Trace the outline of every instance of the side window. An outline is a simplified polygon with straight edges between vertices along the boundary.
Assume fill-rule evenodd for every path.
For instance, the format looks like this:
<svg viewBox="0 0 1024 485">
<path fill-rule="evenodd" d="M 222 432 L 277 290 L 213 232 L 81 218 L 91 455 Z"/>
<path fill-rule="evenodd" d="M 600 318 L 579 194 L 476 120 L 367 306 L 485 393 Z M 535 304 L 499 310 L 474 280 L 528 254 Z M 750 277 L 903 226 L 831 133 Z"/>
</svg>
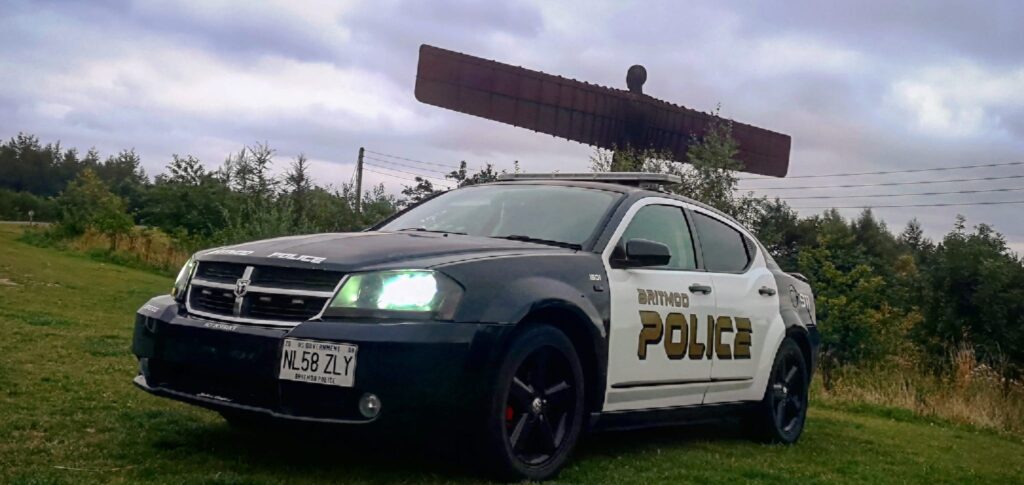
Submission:
<svg viewBox="0 0 1024 485">
<path fill-rule="evenodd" d="M 620 244 L 624 247 L 626 241 L 633 239 L 644 239 L 668 245 L 672 256 L 669 264 L 662 267 L 672 269 L 696 269 L 696 262 L 694 248 L 691 234 L 682 209 L 674 206 L 658 205 L 649 205 L 640 209 L 635 215 L 620 240 Z"/>
<path fill-rule="evenodd" d="M 702 252 L 705 267 L 708 271 L 717 272 L 739 272 L 744 270 L 750 261 L 753 248 L 748 247 L 748 242 L 742 234 L 731 227 L 713 218 L 693 211 L 695 226 L 700 235 Z"/>
</svg>

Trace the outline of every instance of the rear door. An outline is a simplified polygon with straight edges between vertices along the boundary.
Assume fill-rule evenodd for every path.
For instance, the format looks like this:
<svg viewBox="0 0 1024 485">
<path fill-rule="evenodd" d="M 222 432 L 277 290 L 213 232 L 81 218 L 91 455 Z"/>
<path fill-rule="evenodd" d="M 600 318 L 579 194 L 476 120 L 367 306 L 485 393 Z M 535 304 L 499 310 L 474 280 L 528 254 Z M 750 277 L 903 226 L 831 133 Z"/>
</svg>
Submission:
<svg viewBox="0 0 1024 485">
<path fill-rule="evenodd" d="M 710 383 L 704 403 L 715 403 L 759 399 L 762 389 L 754 389 L 755 376 L 770 369 L 758 369 L 771 359 L 765 359 L 768 332 L 774 316 L 778 314 L 777 285 L 752 239 L 738 225 L 701 208 L 694 208 L 690 213 L 698 235 L 704 265 L 713 283 L 716 296 L 715 330 L 712 344 L 715 350 Z"/>
<path fill-rule="evenodd" d="M 693 234 L 682 203 L 667 198 L 647 198 L 638 202 L 629 210 L 612 237 L 604 255 L 611 294 L 611 319 L 609 341 L 608 385 L 604 411 L 657 408 L 700 404 L 711 377 L 711 362 L 709 353 L 707 328 L 703 320 L 715 310 L 715 296 L 710 275 L 699 269 Z M 672 257 L 667 266 L 640 268 L 613 268 L 611 262 L 615 252 L 623 250 L 629 239 L 644 239 L 662 243 L 669 247 Z"/>
</svg>

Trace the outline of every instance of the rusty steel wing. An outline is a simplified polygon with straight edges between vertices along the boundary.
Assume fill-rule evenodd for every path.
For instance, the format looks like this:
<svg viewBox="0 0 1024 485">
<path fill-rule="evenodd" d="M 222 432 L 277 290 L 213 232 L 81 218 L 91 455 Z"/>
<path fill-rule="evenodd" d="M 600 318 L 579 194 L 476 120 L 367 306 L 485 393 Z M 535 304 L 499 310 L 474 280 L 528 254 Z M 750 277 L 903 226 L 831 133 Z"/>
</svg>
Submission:
<svg viewBox="0 0 1024 485">
<path fill-rule="evenodd" d="M 416 98 L 421 102 L 607 149 L 616 149 L 628 145 L 669 151 L 677 161 L 685 162 L 687 149 L 694 137 L 702 137 L 712 119 L 712 115 L 676 105 L 645 95 L 582 82 L 426 45 L 421 45 L 415 90 Z M 743 162 L 745 172 L 782 177 L 787 174 L 791 141 L 789 136 L 742 123 L 733 122 L 732 133 L 741 148 L 737 158 Z"/>
</svg>

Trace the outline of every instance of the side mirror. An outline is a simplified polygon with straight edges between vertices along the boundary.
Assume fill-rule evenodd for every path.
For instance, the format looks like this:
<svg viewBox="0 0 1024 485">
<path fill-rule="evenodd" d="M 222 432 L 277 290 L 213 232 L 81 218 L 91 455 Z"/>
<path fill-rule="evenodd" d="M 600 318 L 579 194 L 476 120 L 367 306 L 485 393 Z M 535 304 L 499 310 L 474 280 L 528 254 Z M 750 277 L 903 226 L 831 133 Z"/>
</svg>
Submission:
<svg viewBox="0 0 1024 485">
<path fill-rule="evenodd" d="M 631 239 L 626 242 L 624 255 L 622 251 L 615 251 L 613 258 L 614 266 L 623 268 L 642 267 L 651 267 L 667 265 L 671 259 L 671 253 L 669 247 L 665 244 L 644 239 Z"/>
</svg>

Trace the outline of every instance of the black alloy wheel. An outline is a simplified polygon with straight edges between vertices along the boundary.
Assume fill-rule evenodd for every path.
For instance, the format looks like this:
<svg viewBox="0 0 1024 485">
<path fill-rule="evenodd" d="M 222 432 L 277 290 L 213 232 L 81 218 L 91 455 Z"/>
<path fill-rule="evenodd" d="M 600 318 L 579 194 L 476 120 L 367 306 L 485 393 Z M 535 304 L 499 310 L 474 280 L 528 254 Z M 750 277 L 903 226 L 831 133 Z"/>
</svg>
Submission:
<svg viewBox="0 0 1024 485">
<path fill-rule="evenodd" d="M 504 480 L 543 480 L 554 476 L 566 462 L 581 432 L 583 422 L 584 394 L 582 368 L 572 344 L 562 332 L 550 326 L 536 325 L 528 328 L 512 342 L 499 371 L 491 406 L 491 416 L 488 420 L 487 445 L 483 451 L 488 455 L 491 473 Z"/>
<path fill-rule="evenodd" d="M 783 365 L 776 369 L 772 378 L 772 385 L 771 389 L 775 423 L 783 433 L 789 433 L 796 429 L 800 424 L 804 416 L 805 398 L 802 391 L 805 386 L 803 373 L 799 363 L 794 362 L 798 359 L 802 361 L 802 357 L 787 355 Z"/>
<path fill-rule="evenodd" d="M 761 408 L 758 412 L 762 438 L 769 442 L 789 444 L 794 443 L 799 439 L 805 423 L 808 400 L 808 378 L 807 365 L 803 355 L 798 346 L 793 340 L 786 338 L 780 346 L 774 362 Z"/>
<path fill-rule="evenodd" d="M 550 460 L 564 442 L 575 417 L 577 387 L 569 365 L 564 356 L 551 347 L 541 347 L 533 352 L 520 366 L 513 377 L 509 391 L 505 414 L 507 439 L 517 459 L 531 465 L 540 465 Z"/>
</svg>

